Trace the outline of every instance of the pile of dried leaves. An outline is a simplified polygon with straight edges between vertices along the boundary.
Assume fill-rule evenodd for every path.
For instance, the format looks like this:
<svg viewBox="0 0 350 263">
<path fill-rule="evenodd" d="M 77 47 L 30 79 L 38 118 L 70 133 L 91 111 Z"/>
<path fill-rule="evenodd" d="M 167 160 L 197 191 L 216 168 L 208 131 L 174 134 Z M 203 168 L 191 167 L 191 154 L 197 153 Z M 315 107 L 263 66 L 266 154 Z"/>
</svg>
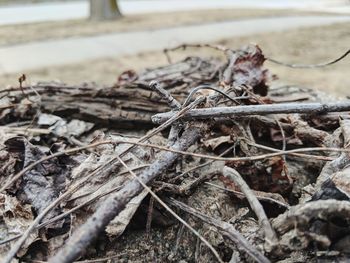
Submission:
<svg viewBox="0 0 350 263">
<path fill-rule="evenodd" d="M 331 102 L 329 97 L 305 88 L 286 86 L 269 88 L 274 78 L 263 66 L 266 59 L 257 45 L 235 50 L 219 47 L 213 47 L 226 53 L 226 60 L 191 57 L 179 62 L 139 73 L 128 71 L 119 76 L 117 83 L 111 87 L 98 87 L 94 84 L 70 86 L 59 83 L 42 83 L 32 86 L 23 85 L 24 78 L 20 78 L 20 87 L 0 90 L 0 255 L 2 262 L 21 260 L 27 262 L 72 262 L 76 260 L 87 262 L 309 262 L 320 260 L 349 260 L 350 224 L 350 148 L 350 101 Z"/>
</svg>

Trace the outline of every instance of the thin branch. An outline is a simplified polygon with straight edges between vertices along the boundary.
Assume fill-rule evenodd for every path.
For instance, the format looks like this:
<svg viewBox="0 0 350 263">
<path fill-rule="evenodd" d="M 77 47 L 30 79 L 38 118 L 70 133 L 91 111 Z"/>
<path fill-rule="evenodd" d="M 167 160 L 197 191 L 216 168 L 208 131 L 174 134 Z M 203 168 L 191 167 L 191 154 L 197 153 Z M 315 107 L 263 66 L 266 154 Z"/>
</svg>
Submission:
<svg viewBox="0 0 350 263">
<path fill-rule="evenodd" d="M 278 245 L 278 240 L 277 236 L 270 223 L 261 204 L 253 192 L 248 185 L 237 171 L 227 166 L 225 166 L 223 170 L 223 175 L 231 179 L 240 189 L 245 195 L 252 209 L 258 217 L 260 224 L 264 229 L 266 241 L 267 241 L 270 248 L 273 248 L 277 243 Z"/>
<path fill-rule="evenodd" d="M 184 220 L 179 216 L 164 202 L 140 179 L 120 158 L 120 163 L 128 170 L 130 174 L 132 174 L 134 178 L 136 178 L 138 181 L 147 192 L 159 203 L 173 216 L 180 222 L 185 226 L 198 238 L 210 249 L 218 261 L 223 263 L 223 262 L 220 257 L 219 254 L 205 238 L 197 231 L 192 227 Z"/>
<path fill-rule="evenodd" d="M 334 159 L 334 158 L 326 156 L 322 156 L 306 154 L 298 153 L 290 153 L 289 155 L 308 159 L 312 159 L 326 161 L 333 161 Z M 281 150 L 270 147 L 263 145 L 255 143 L 243 137 L 240 137 L 237 139 L 242 140 L 243 140 L 248 144 L 257 148 L 275 152 L 280 152 Z"/>
<path fill-rule="evenodd" d="M 262 201 L 266 201 L 271 203 L 275 203 L 284 208 L 288 209 L 291 207 L 286 203 L 284 203 L 278 200 L 274 199 L 270 197 L 256 195 L 257 199 Z M 247 197 L 241 192 L 237 191 L 227 188 L 214 184 L 207 182 L 204 183 L 206 184 L 213 187 L 221 190 L 226 192 L 230 192 L 238 196 L 243 197 Z"/>
<path fill-rule="evenodd" d="M 291 103 L 256 105 L 241 106 L 227 107 L 222 107 L 206 108 L 189 110 L 186 114 L 184 114 L 182 119 L 186 120 L 193 119 L 206 119 L 218 117 L 230 117 L 239 116 L 276 114 L 289 113 L 317 114 L 332 112 L 339 112 L 350 111 L 350 101 L 342 101 L 344 102 L 328 103 Z M 173 112 L 168 112 L 157 114 L 152 116 L 152 121 L 157 124 L 163 123 L 170 118 L 176 114 Z"/>
<path fill-rule="evenodd" d="M 167 102 L 171 109 L 175 110 L 179 110 L 181 108 L 181 104 L 166 90 L 162 87 L 161 86 L 159 82 L 155 81 L 151 81 L 149 85 L 150 88 L 155 91 Z"/>
<path fill-rule="evenodd" d="M 316 64 L 294 64 L 282 62 L 269 57 L 268 57 L 265 59 L 276 64 L 289 67 L 292 68 L 302 68 L 306 69 L 315 68 L 319 68 L 329 66 L 334 64 L 342 60 L 350 54 L 350 49 L 343 54 L 339 57 L 333 60 L 327 62 Z"/>
<path fill-rule="evenodd" d="M 91 198 L 83 203 L 79 205 L 74 207 L 67 211 L 52 218 L 47 221 L 45 221 L 40 224 L 36 227 L 36 229 L 40 229 L 49 225 L 57 221 L 66 217 L 70 214 L 80 209 L 85 206 L 90 204 L 102 197 L 110 194 L 120 189 L 121 187 L 122 186 L 118 186 L 113 188 L 108 191 Z M 24 234 L 19 234 L 17 235 L 12 237 L 6 240 L 0 242 L 0 245 L 10 242 L 22 236 Z M 133 170 L 136 170 L 148 167 L 150 165 L 141 165 L 141 166 L 133 168 Z M 128 173 L 128 171 L 124 171 L 119 173 L 115 176 L 119 176 Z M 84 196 L 93 194 L 93 193 L 97 191 L 98 189 L 93 192 L 84 195 Z"/>
<path fill-rule="evenodd" d="M 175 206 L 196 217 L 200 219 L 206 223 L 211 225 L 218 229 L 223 235 L 227 237 L 236 244 L 238 248 L 243 250 L 258 262 L 265 263 L 270 262 L 261 252 L 254 248 L 254 246 L 247 241 L 232 225 L 226 222 L 210 217 L 195 209 L 183 203 L 172 198 L 167 200 L 168 203 Z"/>
<path fill-rule="evenodd" d="M 135 142 L 125 141 L 119 141 L 114 141 L 117 143 L 121 143 L 137 145 L 141 146 L 148 147 L 164 151 L 176 153 L 184 155 L 213 160 L 218 161 L 233 161 L 231 162 L 240 161 L 252 161 L 266 159 L 277 156 L 286 155 L 294 155 L 299 153 L 308 152 L 321 152 L 325 151 L 330 152 L 341 152 L 350 153 L 350 149 L 338 148 L 318 147 L 314 147 L 295 149 L 283 151 L 268 147 L 265 149 L 275 151 L 274 153 L 263 154 L 259 155 L 242 157 L 224 157 L 208 155 L 178 150 L 171 148 L 166 147 L 153 144 Z M 320 157 L 322 157 L 318 159 L 325 160 L 322 156 L 309 155 L 309 154 L 301 155 L 306 158 L 313 159 Z"/>
<path fill-rule="evenodd" d="M 229 95 L 224 91 L 218 88 L 207 85 L 201 85 L 191 90 L 184 103 L 183 102 L 183 107 L 189 104 L 189 103 L 194 95 L 195 94 L 200 90 L 207 89 L 215 91 L 219 93 L 231 101 L 236 102 L 234 103 L 238 104 L 238 101 L 236 100 L 242 99 L 246 99 L 247 97 L 248 96 L 244 96 L 232 97 Z"/>
<path fill-rule="evenodd" d="M 126 205 L 132 198 L 143 190 L 142 186 L 139 182 L 140 178 L 146 185 L 160 174 L 164 173 L 180 155 L 176 153 L 166 152 L 160 156 L 145 170 L 140 174 L 139 178 L 128 181 L 120 191 L 111 195 L 100 205 L 92 216 L 81 226 L 75 231 L 66 243 L 50 261 L 52 263 L 59 263 L 70 262 L 78 258 L 98 235 L 108 224 L 115 217 L 124 209 Z M 197 141 L 201 133 L 201 129 L 196 127 L 191 127 L 190 129 L 186 129 L 181 138 L 174 144 L 173 148 L 177 150 L 184 150 Z M 119 156 L 116 156 L 118 162 Z"/>
</svg>

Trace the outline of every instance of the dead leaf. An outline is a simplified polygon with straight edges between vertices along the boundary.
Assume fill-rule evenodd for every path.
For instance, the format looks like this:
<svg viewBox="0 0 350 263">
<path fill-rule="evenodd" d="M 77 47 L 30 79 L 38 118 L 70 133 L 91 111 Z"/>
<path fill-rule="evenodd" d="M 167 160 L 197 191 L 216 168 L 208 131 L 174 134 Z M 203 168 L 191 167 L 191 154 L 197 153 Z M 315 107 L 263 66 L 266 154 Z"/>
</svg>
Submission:
<svg viewBox="0 0 350 263">
<path fill-rule="evenodd" d="M 147 196 L 148 192 L 148 191 L 144 189 L 140 194 L 136 196 L 132 199 L 130 201 L 122 212 L 110 222 L 106 228 L 107 235 L 111 238 L 115 238 L 121 235 L 124 231 L 127 226 L 138 208 L 143 199 Z"/>
<path fill-rule="evenodd" d="M 10 238 L 22 233 L 27 229 L 34 219 L 34 216 L 31 209 L 31 206 L 27 204 L 23 205 L 18 201 L 16 197 L 12 197 L 8 195 L 0 194 L 0 242 Z M 37 239 L 38 235 L 38 231 L 34 230 L 26 240 L 20 251 L 18 252 L 17 256 L 23 256 L 26 252 L 29 246 Z M 0 258 L 5 256 L 9 249 L 11 243 L 9 243 L 0 246 Z"/>
<path fill-rule="evenodd" d="M 207 148 L 211 148 L 214 152 L 216 148 L 225 143 L 232 143 L 231 136 L 221 136 L 219 137 L 215 137 L 217 138 L 210 139 L 203 141 L 203 143 Z"/>
</svg>

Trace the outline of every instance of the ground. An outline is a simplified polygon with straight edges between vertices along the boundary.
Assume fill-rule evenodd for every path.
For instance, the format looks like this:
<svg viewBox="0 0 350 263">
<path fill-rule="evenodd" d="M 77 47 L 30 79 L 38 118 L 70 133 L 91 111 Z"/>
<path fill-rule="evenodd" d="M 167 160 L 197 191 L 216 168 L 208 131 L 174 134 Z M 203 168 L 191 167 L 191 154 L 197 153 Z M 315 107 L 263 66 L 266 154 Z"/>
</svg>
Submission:
<svg viewBox="0 0 350 263">
<path fill-rule="evenodd" d="M 291 30 L 286 32 L 272 33 L 229 39 L 218 41 L 218 43 L 234 48 L 238 48 L 245 44 L 256 43 L 260 45 L 266 55 L 285 62 L 305 64 L 310 63 L 317 63 L 330 60 L 339 56 L 349 48 L 348 44 L 350 41 L 350 24 L 344 23 L 328 26 Z M 128 69 L 133 69 L 137 71 L 145 68 L 158 66 L 167 63 L 165 56 L 159 51 L 118 58 L 111 58 L 101 59 L 65 66 L 53 67 L 27 72 L 28 80 L 34 82 L 42 80 L 58 80 L 73 84 L 84 82 L 94 81 L 98 83 L 107 85 L 113 83 L 120 73 Z M 266 62 L 272 73 L 276 74 L 283 83 L 296 84 L 319 89 L 338 95 L 349 95 L 348 88 L 350 85 L 350 81 L 348 77 L 350 59 L 346 59 L 334 65 L 326 68 L 318 69 L 292 69 Z M 174 60 L 179 59 L 191 54 L 219 55 L 217 51 L 207 50 L 191 50 L 188 52 L 177 51 L 172 54 Z M 0 76 L 0 85 L 3 87 L 9 85 L 17 85 L 17 79 L 19 74 L 9 74 L 4 76 Z"/>
<path fill-rule="evenodd" d="M 0 26 L 0 45 L 7 45 L 25 43 L 32 41 L 36 41 L 52 39 L 59 39 L 69 37 L 84 36 L 88 36 L 100 34 L 120 32 L 131 31 L 138 31 L 146 29 L 156 29 L 177 26 L 189 25 L 240 19 L 244 19 L 262 17 L 306 15 L 310 15 L 312 12 L 307 12 L 288 10 L 274 10 L 252 9 L 221 9 L 217 10 L 205 10 L 180 12 L 148 14 L 128 15 L 116 21 L 100 21 L 76 20 L 36 23 L 20 25 Z M 325 15 L 327 14 L 318 12 L 317 15 Z"/>
</svg>

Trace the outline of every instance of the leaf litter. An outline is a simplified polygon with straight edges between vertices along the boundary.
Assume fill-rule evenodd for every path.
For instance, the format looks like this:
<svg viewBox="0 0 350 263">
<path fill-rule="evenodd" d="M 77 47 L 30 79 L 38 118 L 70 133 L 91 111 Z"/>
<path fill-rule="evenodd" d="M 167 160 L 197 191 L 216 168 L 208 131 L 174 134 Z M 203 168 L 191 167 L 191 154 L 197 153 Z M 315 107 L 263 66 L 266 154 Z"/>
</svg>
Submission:
<svg viewBox="0 0 350 263">
<path fill-rule="evenodd" d="M 120 75 L 111 87 L 100 87 L 93 83 L 74 86 L 56 82 L 40 83 L 27 87 L 21 78 L 19 86 L 0 90 L 0 180 L 2 187 L 0 195 L 0 255 L 6 263 L 15 258 L 27 262 L 71 262 L 75 260 L 97 260 L 108 262 L 291 262 L 327 260 L 349 260 L 349 248 L 345 245 L 350 239 L 349 166 L 350 101 L 343 99 L 339 105 L 320 92 L 295 86 L 277 86 L 273 83 L 276 78 L 264 65 L 266 59 L 279 63 L 265 56 L 258 46 L 252 45 L 235 50 L 219 46 L 203 45 L 207 48 L 214 48 L 224 53 L 226 58 L 189 57 L 162 67 L 137 72 L 129 70 Z M 230 115 L 219 112 L 246 106 L 252 110 L 250 114 Z M 265 105 L 289 108 L 278 113 L 262 112 Z M 165 52 L 170 60 L 170 51 L 202 45 L 184 45 Z M 186 227 L 179 218 L 169 213 L 169 207 L 190 225 Z M 151 195 L 139 180 L 147 184 L 157 196 Z M 164 115 L 173 117 L 159 126 Z M 316 112 L 304 111 L 306 105 Z M 35 218 L 40 216 L 41 220 L 35 224 Z M 117 159 L 123 159 L 124 167 Z"/>
</svg>

